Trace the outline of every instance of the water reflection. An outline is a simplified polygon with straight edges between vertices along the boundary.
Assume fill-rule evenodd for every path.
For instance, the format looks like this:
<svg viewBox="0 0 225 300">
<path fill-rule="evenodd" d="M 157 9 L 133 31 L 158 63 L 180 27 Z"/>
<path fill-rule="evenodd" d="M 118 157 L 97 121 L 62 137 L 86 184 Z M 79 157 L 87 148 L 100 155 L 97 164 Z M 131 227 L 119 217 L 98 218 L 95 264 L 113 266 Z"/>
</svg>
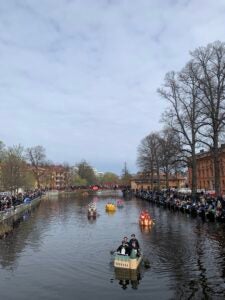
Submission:
<svg viewBox="0 0 225 300">
<path fill-rule="evenodd" d="M 134 270 L 126 269 L 115 268 L 115 278 L 118 282 L 122 289 L 126 289 L 130 286 L 133 289 L 137 289 L 141 279 L 141 274 L 139 268 L 138 270 Z"/>
<path fill-rule="evenodd" d="M 115 215 L 116 211 L 106 211 L 106 213 L 108 216 L 112 216 Z"/>
<path fill-rule="evenodd" d="M 36 215 L 33 210 L 29 211 L 23 213 L 23 214 L 10 219 L 0 225 L 1 231 L 6 230 L 2 236 L 2 240 L 0 240 L 0 264 L 2 268 L 10 268 L 12 271 L 17 265 L 17 260 L 25 247 L 27 246 L 27 242 L 28 236 L 30 236 L 31 244 L 33 240 L 33 246 L 36 247 L 39 239 L 37 235 L 33 236 L 32 234 L 32 230 L 35 223 Z M 17 234 L 20 229 L 22 229 L 23 234 L 19 236 Z"/>
<path fill-rule="evenodd" d="M 141 232 L 147 234 L 149 234 L 152 229 L 153 225 L 149 226 L 145 226 L 139 225 L 140 227 Z"/>
</svg>

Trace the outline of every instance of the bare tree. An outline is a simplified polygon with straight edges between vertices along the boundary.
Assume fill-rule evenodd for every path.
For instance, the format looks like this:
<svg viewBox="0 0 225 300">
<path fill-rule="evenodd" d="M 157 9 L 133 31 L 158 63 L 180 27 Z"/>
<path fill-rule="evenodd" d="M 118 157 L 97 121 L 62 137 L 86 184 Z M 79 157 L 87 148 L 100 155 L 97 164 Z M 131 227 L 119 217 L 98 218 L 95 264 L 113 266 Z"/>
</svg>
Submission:
<svg viewBox="0 0 225 300">
<path fill-rule="evenodd" d="M 124 164 L 124 168 L 122 170 L 121 180 L 120 180 L 122 185 L 129 186 L 130 184 L 130 182 L 132 178 L 132 176 L 129 171 L 127 167 L 127 163 L 125 162 Z"/>
<path fill-rule="evenodd" d="M 160 187 L 159 160 L 159 156 L 160 138 L 159 133 L 155 132 L 153 132 L 147 136 L 143 139 L 138 147 L 138 153 L 137 164 L 141 170 L 145 173 L 150 173 L 151 186 L 153 189 L 154 183 L 154 176 L 156 173 L 157 179 L 157 186 L 158 190 Z"/>
<path fill-rule="evenodd" d="M 197 175 L 196 152 L 196 148 L 199 142 L 198 132 L 202 125 L 200 100 L 201 98 L 198 86 L 198 82 L 192 72 L 193 66 L 193 62 L 189 62 L 183 70 L 179 73 L 171 72 L 166 75 L 165 82 L 163 88 L 157 90 L 160 95 L 169 102 L 170 106 L 166 112 L 164 113 L 163 120 L 166 124 L 170 128 L 180 136 L 180 143 L 182 151 L 179 160 L 185 162 L 192 170 L 192 194 L 195 195 L 197 187 Z"/>
<path fill-rule="evenodd" d="M 218 195 L 221 191 L 220 182 L 220 173 L 219 146 L 220 138 L 225 126 L 225 43 L 217 41 L 204 47 L 199 48 L 190 53 L 193 57 L 192 62 L 193 67 L 192 70 L 192 75 L 198 83 L 198 88 L 201 92 L 201 103 L 202 109 L 201 109 L 204 126 L 200 132 L 202 137 L 204 138 L 202 142 L 206 145 L 210 147 L 213 158 L 214 166 L 214 180 L 215 190 Z"/>
<path fill-rule="evenodd" d="M 166 184 L 166 188 L 169 188 L 169 175 L 176 172 L 177 169 L 180 164 L 177 159 L 180 155 L 181 150 L 180 147 L 180 143 L 178 134 L 173 130 L 170 128 L 164 128 L 164 129 L 161 133 L 159 141 L 160 145 L 159 150 L 159 160 L 160 170 L 165 174 Z"/>
<path fill-rule="evenodd" d="M 40 180 L 43 175 L 44 175 L 45 171 L 46 170 L 42 167 L 45 165 L 46 165 L 46 156 L 44 147 L 43 147 L 39 145 L 38 146 L 27 148 L 26 152 L 27 156 L 26 154 L 28 160 L 31 165 L 32 169 L 32 171 L 37 182 L 37 187 L 40 188 Z"/>
</svg>

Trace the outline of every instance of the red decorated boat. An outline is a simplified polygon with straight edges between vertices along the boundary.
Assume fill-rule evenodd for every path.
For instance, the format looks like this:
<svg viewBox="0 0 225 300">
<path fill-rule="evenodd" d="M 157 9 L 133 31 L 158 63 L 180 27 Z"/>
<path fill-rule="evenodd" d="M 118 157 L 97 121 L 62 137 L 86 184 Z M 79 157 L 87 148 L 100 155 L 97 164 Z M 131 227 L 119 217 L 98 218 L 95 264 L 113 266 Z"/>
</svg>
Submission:
<svg viewBox="0 0 225 300">
<path fill-rule="evenodd" d="M 147 211 L 143 211 L 140 213 L 139 220 L 139 224 L 142 226 L 150 226 L 154 224 L 154 223 L 150 215 Z"/>
</svg>

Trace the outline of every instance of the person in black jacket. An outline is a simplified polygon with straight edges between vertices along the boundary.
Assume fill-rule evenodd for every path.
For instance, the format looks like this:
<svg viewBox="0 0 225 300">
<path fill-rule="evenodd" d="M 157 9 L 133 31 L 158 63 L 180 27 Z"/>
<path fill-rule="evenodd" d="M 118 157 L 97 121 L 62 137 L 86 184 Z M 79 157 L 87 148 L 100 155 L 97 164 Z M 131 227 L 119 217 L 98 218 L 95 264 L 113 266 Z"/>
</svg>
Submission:
<svg viewBox="0 0 225 300">
<path fill-rule="evenodd" d="M 119 252 L 119 254 L 124 255 L 129 255 L 130 251 L 129 252 L 129 248 L 126 244 L 125 241 L 122 241 L 122 244 L 117 248 L 117 252 Z"/>
<path fill-rule="evenodd" d="M 140 248 L 139 243 L 135 236 L 135 234 L 133 234 L 132 233 L 131 238 L 129 242 L 129 244 L 132 252 L 134 249 L 137 254 L 137 256 L 140 256 Z"/>
</svg>

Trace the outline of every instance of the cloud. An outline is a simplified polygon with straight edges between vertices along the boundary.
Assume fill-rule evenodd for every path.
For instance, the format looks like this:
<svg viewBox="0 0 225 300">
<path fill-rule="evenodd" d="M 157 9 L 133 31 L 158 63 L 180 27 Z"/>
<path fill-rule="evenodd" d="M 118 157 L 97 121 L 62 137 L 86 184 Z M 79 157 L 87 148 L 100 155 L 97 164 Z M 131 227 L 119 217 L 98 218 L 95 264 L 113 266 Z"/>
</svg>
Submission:
<svg viewBox="0 0 225 300">
<path fill-rule="evenodd" d="M 104 171 L 111 170 L 120 172 L 126 160 L 132 172 L 136 171 L 137 146 L 142 138 L 150 132 L 162 128 L 159 119 L 167 104 L 156 94 L 156 89 L 162 84 L 165 73 L 171 70 L 180 70 L 189 58 L 189 51 L 217 40 L 222 40 L 225 35 L 224 21 L 225 13 L 225 3 L 221 0 L 216 1 L 208 0 L 191 1 L 135 0 L 108 1 L 104 0 L 60 0 L 56 1 L 47 0 L 43 1 L 1 1 L 0 6 L 0 59 L 1 63 L 0 76 L 0 91 L 1 95 L 0 112 L 1 139 L 8 145 L 22 143 L 25 147 L 40 144 L 45 147 L 49 159 L 58 162 L 68 161 L 74 163 L 84 158 L 97 168 Z"/>
</svg>

